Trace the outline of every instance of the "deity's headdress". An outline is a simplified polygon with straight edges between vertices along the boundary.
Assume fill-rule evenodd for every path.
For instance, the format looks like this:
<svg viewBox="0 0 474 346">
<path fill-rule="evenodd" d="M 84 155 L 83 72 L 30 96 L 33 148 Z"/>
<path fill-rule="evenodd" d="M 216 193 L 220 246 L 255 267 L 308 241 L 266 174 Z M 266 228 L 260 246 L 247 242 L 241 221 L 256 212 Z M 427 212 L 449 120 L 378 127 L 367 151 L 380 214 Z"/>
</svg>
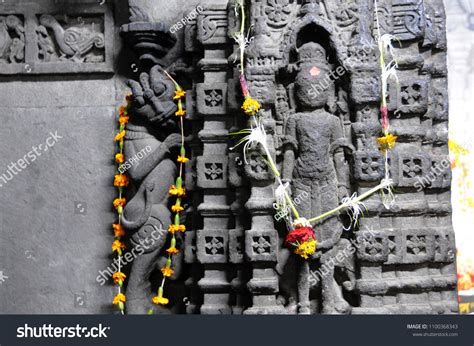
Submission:
<svg viewBox="0 0 474 346">
<path fill-rule="evenodd" d="M 331 68 L 327 60 L 326 50 L 319 44 L 314 42 L 307 42 L 297 49 L 298 55 L 298 62 L 297 62 L 299 66 L 304 65 L 308 66 L 309 65 L 315 66 L 321 70 L 327 71 Z"/>
</svg>

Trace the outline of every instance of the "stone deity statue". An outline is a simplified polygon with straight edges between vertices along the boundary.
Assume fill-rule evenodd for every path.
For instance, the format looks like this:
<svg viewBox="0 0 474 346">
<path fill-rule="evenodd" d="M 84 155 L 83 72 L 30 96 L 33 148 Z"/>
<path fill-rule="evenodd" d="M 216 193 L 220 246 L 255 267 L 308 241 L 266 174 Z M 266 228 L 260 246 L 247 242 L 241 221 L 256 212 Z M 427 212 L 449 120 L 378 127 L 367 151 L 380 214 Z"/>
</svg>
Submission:
<svg viewBox="0 0 474 346">
<path fill-rule="evenodd" d="M 325 49 L 317 43 L 309 42 L 301 46 L 298 50 L 297 76 L 295 82 L 295 95 L 298 108 L 296 113 L 288 119 L 285 128 L 284 165 L 283 178 L 291 182 L 293 196 L 307 195 L 309 198 L 302 198 L 298 208 L 300 215 L 306 218 L 316 217 L 337 207 L 342 198 L 349 195 L 350 190 L 349 169 L 345 159 L 344 148 L 349 141 L 344 136 L 340 119 L 336 115 L 326 112 L 325 107 L 334 88 L 328 87 L 317 95 L 310 92 L 315 85 L 330 82 L 332 87 L 329 75 L 331 67 L 328 62 Z M 314 259 L 319 258 L 320 265 L 316 269 L 327 266 L 329 271 L 326 275 L 321 275 L 321 289 L 322 313 L 349 313 L 351 307 L 343 297 L 342 289 L 335 279 L 335 267 L 351 267 L 352 258 L 346 259 L 342 263 L 328 264 L 337 255 L 339 250 L 349 246 L 349 241 L 341 238 L 343 227 L 339 215 L 334 215 L 314 225 L 318 243 Z M 300 314 L 310 313 L 309 290 L 311 280 L 299 279 L 298 296 Z M 351 268 L 342 268 L 351 278 L 343 283 L 346 289 L 353 289 L 355 278 Z M 301 263 L 303 272 L 300 277 L 309 275 L 309 267 L 307 263 Z"/>
</svg>

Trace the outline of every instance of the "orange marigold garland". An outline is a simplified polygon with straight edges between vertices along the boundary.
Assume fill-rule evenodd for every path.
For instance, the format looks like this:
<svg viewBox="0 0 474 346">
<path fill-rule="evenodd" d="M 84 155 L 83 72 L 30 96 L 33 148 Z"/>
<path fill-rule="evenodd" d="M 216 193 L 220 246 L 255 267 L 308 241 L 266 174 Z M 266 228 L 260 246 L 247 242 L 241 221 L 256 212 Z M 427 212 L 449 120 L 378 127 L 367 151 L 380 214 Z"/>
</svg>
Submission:
<svg viewBox="0 0 474 346">
<path fill-rule="evenodd" d="M 113 200 L 113 205 L 118 214 L 118 222 L 113 224 L 112 228 L 114 232 L 114 241 L 112 244 L 112 251 L 117 254 L 117 258 L 118 268 L 112 277 L 115 285 L 117 285 L 117 293 L 113 300 L 113 304 L 118 306 L 121 313 L 124 314 L 126 298 L 125 294 L 122 293 L 123 284 L 127 276 L 122 271 L 122 255 L 125 245 L 122 238 L 125 236 L 125 231 L 122 225 L 122 217 L 123 209 L 126 204 L 126 199 L 122 196 L 125 188 L 129 182 L 128 177 L 124 174 L 117 173 L 114 178 L 114 185 L 118 190 L 118 197 Z M 125 127 L 129 119 L 128 113 L 131 102 L 131 95 L 126 98 L 127 102 L 127 106 L 121 106 L 119 110 L 119 132 L 116 134 L 115 139 L 119 146 L 119 151 L 115 156 L 115 161 L 117 164 L 117 170 L 125 160 L 123 151 L 124 147 L 124 140 L 126 132 Z"/>
<path fill-rule="evenodd" d="M 165 71 L 165 73 L 175 85 L 175 95 L 172 99 L 176 101 L 178 109 L 175 114 L 179 119 L 181 139 L 181 145 L 179 154 L 177 158 L 177 162 L 179 165 L 179 174 L 174 184 L 169 189 L 169 195 L 173 198 L 175 198 L 174 203 L 171 208 L 172 213 L 174 213 L 173 223 L 169 226 L 168 231 L 171 235 L 170 246 L 166 251 L 168 258 L 165 265 L 161 270 L 163 277 L 162 281 L 156 296 L 152 298 L 152 302 L 157 305 L 166 305 L 169 303 L 169 299 L 163 297 L 165 283 L 167 278 L 171 277 L 174 273 L 173 269 L 171 268 L 172 264 L 173 255 L 179 253 L 179 249 L 176 248 L 176 232 L 185 232 L 186 228 L 185 225 L 181 224 L 181 212 L 185 211 L 182 205 L 182 200 L 186 195 L 186 190 L 183 183 L 184 164 L 185 164 L 190 160 L 186 156 L 186 152 L 184 144 L 184 118 L 186 115 L 183 99 L 186 97 L 186 93 L 176 81 Z M 149 313 L 154 312 L 151 309 Z"/>
</svg>

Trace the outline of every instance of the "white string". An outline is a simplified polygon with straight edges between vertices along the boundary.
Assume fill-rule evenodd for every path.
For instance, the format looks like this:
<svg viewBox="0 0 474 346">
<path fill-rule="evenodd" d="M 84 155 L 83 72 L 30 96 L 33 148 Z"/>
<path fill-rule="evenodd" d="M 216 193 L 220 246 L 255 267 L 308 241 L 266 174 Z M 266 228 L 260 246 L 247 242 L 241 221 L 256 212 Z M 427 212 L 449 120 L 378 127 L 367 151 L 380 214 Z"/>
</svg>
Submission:
<svg viewBox="0 0 474 346">
<path fill-rule="evenodd" d="M 345 197 L 341 200 L 342 204 L 347 206 L 348 212 L 350 219 L 350 224 L 347 228 L 343 226 L 344 231 L 348 231 L 351 229 L 352 225 L 356 225 L 361 215 L 362 217 L 363 215 L 363 209 L 368 210 L 366 206 L 362 201 L 358 201 L 357 199 L 358 197 L 356 192 L 350 197 Z"/>
</svg>

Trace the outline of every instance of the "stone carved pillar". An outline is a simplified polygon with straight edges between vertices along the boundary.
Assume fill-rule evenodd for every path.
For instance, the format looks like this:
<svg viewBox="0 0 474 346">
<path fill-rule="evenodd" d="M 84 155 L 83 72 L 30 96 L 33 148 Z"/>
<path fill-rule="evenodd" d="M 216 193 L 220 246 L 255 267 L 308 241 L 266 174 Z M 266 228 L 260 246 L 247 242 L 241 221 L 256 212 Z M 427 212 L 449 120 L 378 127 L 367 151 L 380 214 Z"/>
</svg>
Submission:
<svg viewBox="0 0 474 346">
<path fill-rule="evenodd" d="M 246 299 L 246 290 L 247 276 L 248 272 L 245 263 L 244 249 L 245 229 L 249 217 L 245 210 L 245 202 L 248 198 L 248 193 L 247 186 L 239 186 L 240 181 L 231 181 L 231 184 L 235 184 L 236 192 L 236 198 L 234 202 L 231 206 L 232 213 L 235 218 L 235 223 L 234 228 L 229 231 L 229 261 L 235 265 L 235 276 L 231 283 L 232 289 L 234 292 L 235 297 L 232 309 L 232 314 L 242 314 L 244 310 L 248 305 Z M 229 156 L 229 174 L 231 175 L 233 170 L 237 170 L 241 168 L 243 164 L 242 158 L 236 155 Z"/>
<path fill-rule="evenodd" d="M 250 159 L 249 165 L 246 166 L 246 172 L 252 185 L 251 190 L 251 197 L 245 205 L 252 217 L 252 222 L 251 229 L 245 231 L 245 253 L 248 260 L 251 264 L 252 272 L 252 279 L 248 282 L 247 286 L 252 296 L 252 306 L 243 313 L 248 314 L 285 314 L 285 308 L 277 303 L 276 296 L 279 290 L 279 278 L 274 268 L 277 262 L 279 242 L 278 234 L 274 227 L 273 206 L 274 201 L 273 194 L 273 185 L 274 181 L 268 168 L 265 163 L 261 159 L 258 152 L 249 153 Z M 273 142 L 269 145 L 273 148 Z"/>
<path fill-rule="evenodd" d="M 249 183 L 245 176 L 244 165 L 245 165 L 242 151 L 236 150 L 229 152 L 229 184 L 235 188 L 235 198 L 231 206 L 231 210 L 234 217 L 234 226 L 229 233 L 229 261 L 235 266 L 235 276 L 231 282 L 231 286 L 234 293 L 232 309 L 232 314 L 242 314 L 245 309 L 249 306 L 247 285 L 249 270 L 246 264 L 245 251 L 245 229 L 249 228 L 250 220 L 250 216 L 248 212 L 245 208 L 245 204 L 249 197 L 250 193 Z M 241 107 L 242 101 L 241 90 L 239 82 L 240 70 L 235 64 L 238 60 L 238 48 L 233 38 L 234 33 L 239 31 L 239 23 L 235 15 L 235 3 L 231 2 L 228 7 L 228 36 L 230 41 L 234 42 L 233 53 L 228 59 L 229 66 L 234 66 L 233 73 L 228 80 L 228 103 L 229 111 L 233 113 L 232 122 L 233 126 L 228 133 L 234 133 L 246 127 L 247 125 L 247 118 L 243 115 Z M 232 145 L 235 145 L 235 138 L 230 138 Z"/>
<path fill-rule="evenodd" d="M 199 205 L 198 210 L 203 218 L 203 228 L 197 231 L 196 237 L 197 249 L 197 260 L 204 265 L 204 277 L 197 283 L 204 294 L 204 300 L 200 310 L 201 314 L 231 314 L 231 309 L 229 304 L 230 294 L 230 284 L 227 277 L 228 261 L 229 227 L 231 212 L 228 203 L 229 198 L 227 142 L 228 138 L 227 91 L 227 72 L 228 67 L 226 54 L 228 41 L 227 36 L 227 9 L 225 5 L 207 5 L 198 17 L 197 26 L 198 40 L 202 44 L 204 51 L 204 57 L 198 64 L 204 75 L 203 83 L 196 84 L 197 102 L 197 111 L 203 118 L 203 129 L 198 133 L 203 146 L 202 156 L 197 158 L 197 185 L 202 191 L 203 202 Z"/>
<path fill-rule="evenodd" d="M 389 157 L 389 164 L 396 191 L 404 191 L 396 196 L 396 204 L 388 210 L 382 206 L 378 194 L 366 201 L 370 214 L 361 220 L 358 234 L 361 244 L 357 252 L 360 274 L 357 286 L 360 296 L 360 307 L 355 308 L 354 313 L 449 313 L 457 311 L 455 292 L 454 235 L 451 224 L 450 193 L 450 171 L 446 170 L 440 174 L 434 174 L 435 179 L 421 189 L 417 188 L 444 160 L 448 162 L 447 131 L 446 55 L 444 11 L 442 1 L 410 1 L 388 0 L 379 2 L 379 17 L 382 34 L 389 33 L 395 35 L 401 42 L 401 48 L 396 49 L 399 84 L 392 83 L 389 87 L 389 113 L 392 131 L 398 136 L 397 144 Z M 383 160 L 375 140 L 380 132 L 373 124 L 378 124 L 380 95 L 377 75 L 370 72 L 370 63 L 362 60 L 352 79 L 352 95 L 357 111 L 354 125 L 357 150 L 354 161 L 354 177 L 357 181 L 360 194 L 379 181 L 384 175 Z M 374 31 L 375 23 L 372 17 L 369 24 Z"/>
<path fill-rule="evenodd" d="M 279 245 L 279 236 L 274 224 L 274 178 L 266 163 L 262 159 L 258 148 L 248 153 L 249 164 L 244 167 L 251 185 L 251 198 L 247 201 L 246 206 L 252 218 L 250 229 L 245 231 L 245 254 L 252 267 L 252 277 L 247 286 L 252 296 L 252 306 L 243 313 L 247 314 L 283 314 L 287 311 L 277 301 L 277 294 L 279 290 L 279 278 L 274 268 L 277 262 Z M 276 123 L 273 117 L 272 112 L 276 97 L 275 92 L 275 71 L 278 48 L 271 43 L 271 37 L 262 15 L 263 11 L 262 3 L 252 2 L 250 10 L 252 23 L 255 27 L 255 37 L 248 49 L 246 58 L 247 77 L 251 94 L 262 104 L 261 116 L 264 120 L 264 124 L 268 135 L 269 149 L 276 160 L 275 145 Z"/>
<path fill-rule="evenodd" d="M 185 282 L 188 294 L 185 299 L 186 311 L 187 314 L 195 314 L 199 313 L 199 308 L 202 303 L 202 293 L 197 283 L 202 276 L 202 266 L 198 261 L 196 255 L 196 230 L 202 228 L 202 221 L 197 208 L 201 202 L 201 192 L 197 185 L 197 157 L 202 155 L 201 143 L 199 139 L 199 132 L 202 128 L 202 117 L 196 110 L 196 99 L 195 88 L 193 85 L 193 89 L 187 91 L 187 114 L 186 121 L 191 133 L 188 139 L 188 146 L 191 151 L 190 160 L 186 167 L 186 184 L 188 195 L 188 206 L 186 216 L 185 249 L 185 263 L 189 265 L 188 275 Z M 200 47 L 197 41 L 196 28 L 196 20 L 191 20 L 184 29 L 184 51 L 193 57 L 192 66 L 196 65 L 199 55 Z"/>
</svg>

